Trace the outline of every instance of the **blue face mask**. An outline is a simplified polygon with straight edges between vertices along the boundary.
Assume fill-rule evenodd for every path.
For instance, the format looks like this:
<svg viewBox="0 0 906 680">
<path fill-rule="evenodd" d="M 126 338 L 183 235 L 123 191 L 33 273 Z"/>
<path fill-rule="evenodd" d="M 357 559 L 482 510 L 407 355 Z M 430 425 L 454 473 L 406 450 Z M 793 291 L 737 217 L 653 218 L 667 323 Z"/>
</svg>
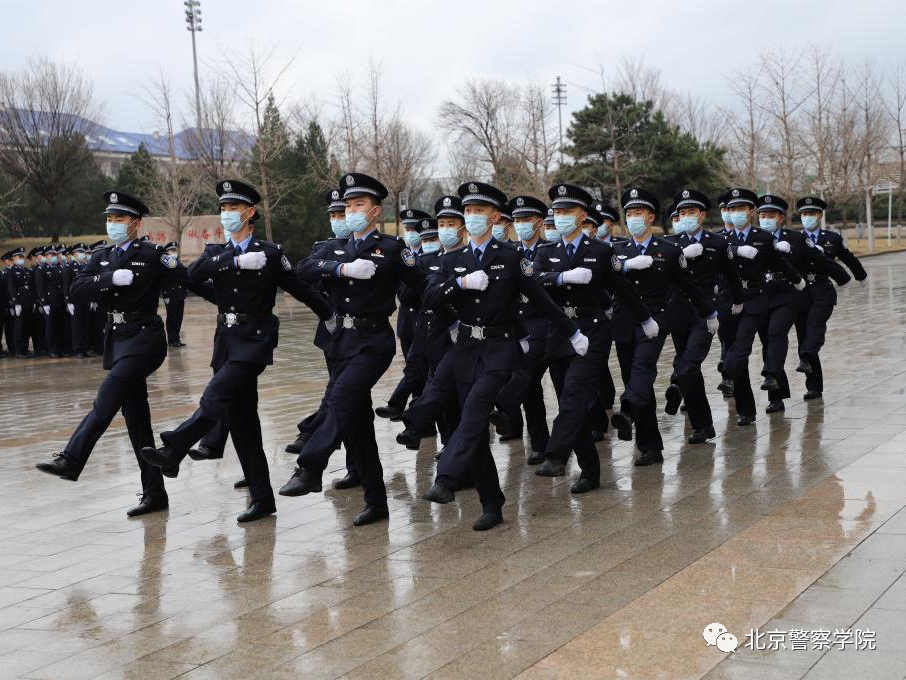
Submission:
<svg viewBox="0 0 906 680">
<path fill-rule="evenodd" d="M 483 237 L 488 232 L 488 219 L 485 215 L 477 214 L 467 214 L 465 217 L 465 221 L 466 229 L 472 237 L 479 238 Z"/>
<path fill-rule="evenodd" d="M 749 219 L 747 212 L 740 211 L 730 212 L 730 219 L 734 227 L 738 229 L 742 228 L 748 223 Z"/>
<path fill-rule="evenodd" d="M 221 211 L 220 218 L 221 223 L 225 231 L 231 234 L 241 231 L 243 224 L 242 216 L 240 212 L 232 211 Z"/>
<path fill-rule="evenodd" d="M 801 217 L 801 222 L 804 229 L 808 231 L 814 231 L 819 225 L 819 219 L 817 215 L 809 214 L 802 214 Z"/>
<path fill-rule="evenodd" d="M 109 238 L 115 243 L 121 243 L 127 239 L 129 225 L 122 223 L 108 221 L 106 224 L 106 231 Z"/>
<path fill-rule="evenodd" d="M 18 266 L 23 266 L 24 264 L 24 259 L 22 258 L 16 258 L 14 261 L 14 263 Z"/>
<path fill-rule="evenodd" d="M 724 224 L 730 224 L 731 222 L 731 213 L 727 210 L 721 210 L 721 218 Z"/>
<path fill-rule="evenodd" d="M 681 231 L 688 234 L 695 233 L 699 227 L 699 222 L 697 217 L 687 215 L 680 218 L 678 226 Z"/>
<path fill-rule="evenodd" d="M 77 252 L 79 253 L 76 253 L 76 257 L 77 261 L 81 262 L 85 261 L 86 257 L 85 253 L 81 252 Z"/>
<path fill-rule="evenodd" d="M 439 251 L 440 247 L 440 241 L 427 241 L 422 243 L 422 251 L 427 254 L 431 254 Z"/>
<path fill-rule="evenodd" d="M 759 217 L 759 224 L 760 228 L 769 231 L 774 232 L 778 227 L 778 223 L 776 218 Z"/>
<path fill-rule="evenodd" d="M 609 234 L 610 230 L 610 225 L 606 222 L 602 222 L 602 224 L 598 227 L 597 234 L 596 233 L 597 238 L 602 240 L 607 238 Z"/>
<path fill-rule="evenodd" d="M 458 247 L 461 243 L 461 239 L 459 233 L 459 229 L 455 227 L 440 227 L 438 230 L 438 236 L 441 243 L 446 250 L 452 249 Z"/>
<path fill-rule="evenodd" d="M 681 220 L 678 219 L 676 222 L 671 222 L 671 226 L 672 230 L 675 234 L 681 234 L 685 232 L 685 227 Z"/>
<path fill-rule="evenodd" d="M 556 242 L 562 240 L 560 233 L 556 228 L 545 228 L 545 239 L 550 242 Z"/>
<path fill-rule="evenodd" d="M 349 228 L 351 232 L 362 232 L 368 227 L 368 219 L 366 213 L 362 212 L 346 212 L 346 224 Z"/>
<path fill-rule="evenodd" d="M 515 222 L 514 228 L 519 239 L 523 241 L 528 241 L 533 238 L 535 230 L 533 222 Z"/>
<path fill-rule="evenodd" d="M 351 230 L 347 225 L 345 219 L 331 219 L 330 222 L 333 234 L 338 238 L 346 238 L 351 234 Z"/>
<path fill-rule="evenodd" d="M 646 221 L 644 216 L 638 215 L 627 218 L 627 227 L 633 237 L 639 237 L 643 235 L 647 229 Z"/>
<path fill-rule="evenodd" d="M 421 237 L 419 233 L 411 231 L 404 231 L 404 240 L 410 248 L 417 248 L 421 243 Z"/>
<path fill-rule="evenodd" d="M 582 230 L 583 234 L 587 237 L 591 237 L 593 228 L 591 227 L 583 227 Z"/>
<path fill-rule="evenodd" d="M 576 230 L 576 217 L 573 215 L 555 215 L 554 220 L 554 224 L 556 229 L 561 236 L 566 236 Z"/>
<path fill-rule="evenodd" d="M 50 263 L 53 265 L 57 264 L 58 258 L 56 255 L 52 255 L 50 258 Z"/>
<path fill-rule="evenodd" d="M 495 224 L 492 228 L 492 234 L 493 238 L 499 241 L 505 240 L 505 233 L 506 229 L 505 225 L 501 224 Z"/>
</svg>

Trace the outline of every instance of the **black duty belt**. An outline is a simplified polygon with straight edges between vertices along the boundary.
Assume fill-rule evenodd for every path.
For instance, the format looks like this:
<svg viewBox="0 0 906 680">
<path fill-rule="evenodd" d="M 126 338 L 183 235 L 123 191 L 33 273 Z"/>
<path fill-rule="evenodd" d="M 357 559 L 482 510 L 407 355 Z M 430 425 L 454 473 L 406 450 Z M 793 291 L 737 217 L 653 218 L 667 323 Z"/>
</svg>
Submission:
<svg viewBox="0 0 906 680">
<path fill-rule="evenodd" d="M 762 282 L 758 280 L 742 279 L 741 283 L 743 289 L 756 292 L 761 292 L 763 288 Z"/>
<path fill-rule="evenodd" d="M 514 334 L 512 325 L 486 326 L 478 326 L 461 323 L 459 329 L 459 335 L 463 334 L 474 339 L 481 340 L 492 338 L 509 337 Z"/>
<path fill-rule="evenodd" d="M 572 319 L 597 315 L 602 313 L 599 306 L 562 306 L 561 308 L 568 318 Z"/>
<path fill-rule="evenodd" d="M 810 272 L 806 274 L 805 278 L 808 284 L 821 283 L 827 282 L 830 280 L 826 274 L 822 274 Z"/>
<path fill-rule="evenodd" d="M 356 317 L 348 315 L 337 315 L 336 319 L 338 328 L 350 329 L 357 328 L 374 328 L 386 323 L 386 317 Z"/>
<path fill-rule="evenodd" d="M 770 282 L 791 283 L 789 277 L 784 273 L 773 272 L 767 271 L 764 276 L 766 282 Z"/>
<path fill-rule="evenodd" d="M 149 322 L 154 320 L 157 315 L 146 312 L 125 312 L 114 311 L 110 312 L 107 312 L 107 319 L 109 323 L 115 324 L 119 324 L 137 322 Z"/>
<path fill-rule="evenodd" d="M 231 313 L 221 313 L 217 315 L 217 322 L 223 324 L 229 327 L 245 323 L 254 320 L 252 316 L 247 314 L 230 312 Z"/>
</svg>

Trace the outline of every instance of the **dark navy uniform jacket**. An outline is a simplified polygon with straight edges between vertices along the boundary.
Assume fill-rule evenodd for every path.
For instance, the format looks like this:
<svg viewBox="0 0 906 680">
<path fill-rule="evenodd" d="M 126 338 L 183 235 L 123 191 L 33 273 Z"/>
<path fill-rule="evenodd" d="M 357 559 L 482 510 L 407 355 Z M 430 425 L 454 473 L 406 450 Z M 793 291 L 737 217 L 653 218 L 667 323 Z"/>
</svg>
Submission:
<svg viewBox="0 0 906 680">
<path fill-rule="evenodd" d="M 771 235 L 775 241 L 784 241 L 790 243 L 790 253 L 786 254 L 786 259 L 802 278 L 807 278 L 807 272 L 811 270 L 832 277 L 840 286 L 847 283 L 852 279 L 842 267 L 826 256 L 798 230 L 781 227 L 776 236 Z M 771 299 L 771 307 L 788 304 L 805 304 L 805 292 L 794 289 L 785 274 L 772 268 L 766 275 L 766 283 Z"/>
<path fill-rule="evenodd" d="M 745 238 L 743 243 L 739 243 L 735 230 L 727 239 L 734 256 L 732 260 L 736 263 L 745 293 L 746 313 L 753 314 L 767 311 L 769 302 L 766 285 L 766 273 L 771 272 L 783 275 L 793 285 L 803 279 L 786 257 L 774 248 L 774 237 L 768 232 L 752 226 Z M 738 248 L 742 245 L 752 246 L 759 252 L 753 260 L 738 256 Z"/>
<path fill-rule="evenodd" d="M 424 287 L 424 274 L 416 265 L 415 256 L 405 245 L 402 239 L 373 230 L 365 237 L 362 247 L 356 252 L 354 235 L 345 240 L 331 239 L 297 265 L 297 274 L 308 283 L 322 282 L 329 292 L 330 302 L 337 314 L 361 320 L 368 325 L 344 329 L 342 320 L 338 323 L 328 350 L 331 356 L 338 359 L 349 358 L 361 352 L 369 352 L 393 355 L 396 351 L 396 342 L 388 320 L 395 309 L 395 297 L 401 282 L 420 292 Z M 372 279 L 358 279 L 336 276 L 335 271 L 340 264 L 352 262 L 357 259 L 371 260 L 377 268 Z"/>
<path fill-rule="evenodd" d="M 543 341 L 545 347 L 550 331 L 550 321 L 544 316 L 531 304 L 525 295 L 520 295 L 519 310 L 520 316 L 529 336 L 529 341 L 539 343 L 539 352 L 546 349 L 540 345 Z M 521 256 L 534 263 L 539 248 L 548 245 L 546 240 L 540 239 L 536 243 L 534 249 L 526 249 L 520 240 L 517 249 Z"/>
<path fill-rule="evenodd" d="M 8 298 L 8 304 L 11 308 L 15 305 L 21 305 L 23 310 L 27 309 L 30 311 L 36 300 L 32 273 L 28 268 L 18 265 L 14 265 L 6 269 L 6 283 Z"/>
<path fill-rule="evenodd" d="M 558 305 L 577 311 L 576 322 L 583 333 L 590 336 L 607 321 L 602 311 L 612 308 L 612 301 L 608 290 L 615 291 L 640 324 L 652 315 L 629 281 L 616 269 L 614 252 L 610 245 L 583 235 L 571 261 L 567 256 L 567 247 L 562 241 L 543 246 L 537 252 L 534 262 L 534 276 Z M 557 285 L 557 279 L 562 272 L 579 267 L 590 269 L 593 276 L 589 284 L 567 284 Z M 548 349 L 550 356 L 569 356 L 574 353 L 568 338 L 560 332 L 555 331 L 550 334 Z M 598 313 L 588 313 L 594 310 Z"/>
<path fill-rule="evenodd" d="M 422 306 L 421 295 L 416 295 L 414 290 L 404 284 L 400 289 L 400 301 L 402 305 L 411 304 L 411 308 L 419 310 L 414 322 L 415 328 L 424 328 L 426 335 L 426 344 L 425 353 L 428 361 L 434 363 L 439 362 L 451 342 L 449 329 L 457 320 L 456 312 L 451 305 L 445 305 L 437 310 Z M 416 258 L 416 265 L 424 274 L 426 284 L 438 276 L 441 270 L 441 264 L 442 252 L 423 253 Z"/>
<path fill-rule="evenodd" d="M 723 235 L 712 233 L 702 229 L 699 240 L 693 239 L 689 234 L 669 235 L 665 238 L 682 249 L 696 242 L 701 243 L 703 250 L 702 254 L 694 258 L 685 258 L 689 272 L 704 294 L 716 305 L 720 288 L 725 287 L 728 299 L 733 304 L 743 304 L 744 294 L 738 268 L 733 260 L 734 252 Z M 689 306 L 677 296 L 677 308 L 681 310 Z"/>
<path fill-rule="evenodd" d="M 825 258 L 835 261 L 840 260 L 850 270 L 856 280 L 861 281 L 867 278 L 867 273 L 858 258 L 848 249 L 842 236 L 838 233 L 824 230 L 817 230 L 817 245 L 821 246 Z M 807 289 L 812 299 L 831 304 L 836 304 L 837 298 L 836 288 L 832 285 L 827 275 L 809 261 L 807 262 L 803 271 L 807 282 Z M 807 232 L 803 232 L 803 236 L 807 241 L 811 241 Z"/>
<path fill-rule="evenodd" d="M 35 285 L 37 297 L 37 302 L 39 305 L 62 306 L 64 303 L 64 271 L 62 265 L 54 265 L 46 264 L 36 268 L 35 277 Z"/>
<path fill-rule="evenodd" d="M 524 295 L 539 312 L 550 320 L 553 327 L 568 337 L 575 334 L 578 327 L 550 297 L 533 277 L 533 263 L 521 256 L 515 247 L 500 243 L 491 237 L 482 247 L 481 264 L 477 263 L 470 244 L 443 254 L 439 274 L 426 288 L 423 301 L 426 306 L 436 309 L 449 303 L 455 309 L 461 323 L 473 327 L 489 327 L 504 335 L 483 340 L 473 337 L 471 329 L 460 327 L 457 338 L 457 348 L 471 348 L 478 353 L 457 354 L 456 369 L 458 379 L 466 380 L 473 377 L 480 357 L 485 370 L 517 370 L 522 364 L 522 354 L 518 341 L 524 335 L 519 313 L 520 296 Z M 455 279 L 479 270 L 485 271 L 489 280 L 488 286 L 484 291 L 460 288 Z"/>
<path fill-rule="evenodd" d="M 253 237 L 244 252 L 263 252 L 266 256 L 266 265 L 260 270 L 240 269 L 234 264 L 235 252 L 231 240 L 224 244 L 207 244 L 201 256 L 189 266 L 188 274 L 197 285 L 212 279 L 219 315 L 238 315 L 234 324 L 227 318 L 218 321 L 211 364 L 216 370 L 229 360 L 265 365 L 273 364 L 273 351 L 278 345 L 279 318 L 272 313 L 278 286 L 309 307 L 322 319 L 330 318 L 333 312 L 330 306 L 317 290 L 297 277 L 281 246 L 264 240 Z"/>
</svg>

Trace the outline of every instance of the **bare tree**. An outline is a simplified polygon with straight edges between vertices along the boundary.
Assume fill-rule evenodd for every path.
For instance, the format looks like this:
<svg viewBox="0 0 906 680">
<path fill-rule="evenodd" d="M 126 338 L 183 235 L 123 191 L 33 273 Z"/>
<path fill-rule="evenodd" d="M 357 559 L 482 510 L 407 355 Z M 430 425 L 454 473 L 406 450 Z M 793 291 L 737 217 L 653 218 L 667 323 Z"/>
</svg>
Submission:
<svg viewBox="0 0 906 680">
<path fill-rule="evenodd" d="M 894 127 L 893 138 L 898 164 L 897 180 L 899 192 L 897 213 L 899 222 L 902 222 L 904 215 L 904 200 L 906 200 L 906 153 L 906 62 L 902 62 L 891 71 L 888 80 L 888 96 L 884 98 L 885 109 Z"/>
<path fill-rule="evenodd" d="M 91 85 L 75 66 L 40 59 L 30 62 L 20 73 L 0 72 L 0 167 L 16 182 L 27 184 L 49 207 L 53 240 L 58 241 L 60 221 L 59 205 L 69 184 L 92 162 L 86 141 L 93 139 L 102 112 L 94 99 Z"/>
<path fill-rule="evenodd" d="M 762 139 L 765 126 L 765 118 L 762 108 L 758 105 L 762 80 L 762 69 L 757 67 L 735 73 L 729 80 L 728 85 L 736 98 L 737 106 L 730 110 L 724 112 L 728 122 L 730 138 L 733 142 L 730 146 L 731 152 L 729 159 L 735 180 L 753 189 L 759 185 L 759 163 L 762 147 Z"/>
<path fill-rule="evenodd" d="M 637 59 L 623 55 L 617 61 L 617 76 L 614 89 L 616 92 L 630 95 L 637 101 L 651 101 L 655 110 L 668 111 L 677 98 L 676 93 L 662 84 L 660 71 L 645 65 L 643 56 Z"/>
<path fill-rule="evenodd" d="M 200 98 L 201 110 L 201 130 L 195 130 L 196 134 L 183 135 L 184 142 L 192 157 L 196 159 L 203 175 L 205 184 L 211 184 L 235 173 L 240 162 L 247 160 L 253 137 L 238 129 L 235 107 L 235 98 L 232 87 L 225 77 L 215 77 L 205 82 Z"/>
</svg>

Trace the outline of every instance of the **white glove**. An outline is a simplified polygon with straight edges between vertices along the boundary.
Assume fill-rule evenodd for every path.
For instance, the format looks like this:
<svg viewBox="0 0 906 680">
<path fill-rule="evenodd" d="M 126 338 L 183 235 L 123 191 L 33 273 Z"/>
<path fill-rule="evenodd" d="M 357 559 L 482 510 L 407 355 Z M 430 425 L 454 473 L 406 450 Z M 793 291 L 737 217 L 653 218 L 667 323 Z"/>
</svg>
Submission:
<svg viewBox="0 0 906 680">
<path fill-rule="evenodd" d="M 458 320 L 449 330 L 449 332 L 451 339 L 454 344 L 457 342 L 459 325 Z"/>
<path fill-rule="evenodd" d="M 689 245 L 683 248 L 683 252 L 684 256 L 688 259 L 693 259 L 699 256 L 703 253 L 703 247 L 700 243 L 696 242 Z"/>
<path fill-rule="evenodd" d="M 817 244 L 813 244 L 815 245 L 813 246 L 821 252 L 824 253 L 824 249 L 821 245 Z"/>
<path fill-rule="evenodd" d="M 592 272 L 590 269 L 583 267 L 579 267 L 563 272 L 561 276 L 562 283 L 567 284 L 588 284 L 592 278 Z"/>
<path fill-rule="evenodd" d="M 639 255 L 625 261 L 625 268 L 628 270 L 643 270 L 649 268 L 653 263 L 653 257 L 646 255 Z"/>
<path fill-rule="evenodd" d="M 608 320 L 612 320 L 613 318 L 614 313 L 614 309 L 611 305 L 611 307 L 604 311 L 604 315 Z"/>
<path fill-rule="evenodd" d="M 346 277 L 363 280 L 372 278 L 375 274 L 376 270 L 376 266 L 373 261 L 364 259 L 357 259 L 352 262 L 345 264 L 341 267 L 341 275 Z"/>
<path fill-rule="evenodd" d="M 731 307 L 731 313 L 732 315 L 736 315 L 740 314 L 743 310 L 744 306 L 741 302 L 740 304 L 733 304 Z"/>
<path fill-rule="evenodd" d="M 91 302 L 90 305 L 90 310 L 92 311 L 96 311 L 98 308 L 98 303 L 94 302 Z"/>
<path fill-rule="evenodd" d="M 169 305 L 169 298 L 163 298 L 163 301 L 165 305 Z"/>
<path fill-rule="evenodd" d="M 23 307 L 19 304 L 14 305 L 14 312 L 17 317 L 21 316 L 22 308 Z"/>
<path fill-rule="evenodd" d="M 519 341 L 520 347 L 521 349 L 524 354 L 528 353 L 530 348 L 529 344 L 528 339 L 522 339 Z"/>
<path fill-rule="evenodd" d="M 643 331 L 647 338 L 652 339 L 658 336 L 659 332 L 659 327 L 657 323 L 653 318 L 649 318 L 649 319 L 642 323 L 642 327 Z"/>
<path fill-rule="evenodd" d="M 800 279 L 799 283 L 794 284 L 794 288 L 798 291 L 801 291 L 805 289 L 806 285 L 806 283 L 804 279 Z"/>
<path fill-rule="evenodd" d="M 789 243 L 784 241 L 776 241 L 774 244 L 774 249 L 780 252 L 785 253 L 789 253 L 791 249 Z"/>
<path fill-rule="evenodd" d="M 135 274 L 129 269 L 119 269 L 114 271 L 112 279 L 114 286 L 127 286 L 131 284 Z"/>
<path fill-rule="evenodd" d="M 66 305 L 68 312 L 70 315 L 74 315 L 74 304 L 72 303 L 67 303 Z"/>
<path fill-rule="evenodd" d="M 714 316 L 715 317 L 706 319 L 706 326 L 709 333 L 713 335 L 718 332 L 719 324 L 718 317 Z"/>
<path fill-rule="evenodd" d="M 589 346 L 589 338 L 580 332 L 572 337 L 570 341 L 574 349 L 579 356 L 583 356 L 587 353 Z"/>
<path fill-rule="evenodd" d="M 737 255 L 746 259 L 753 259 L 757 256 L 758 252 L 756 248 L 746 245 L 737 247 Z"/>
<path fill-rule="evenodd" d="M 335 332 L 337 325 L 337 317 L 335 313 L 331 318 L 324 321 L 325 327 L 330 334 L 332 334 Z"/>
<path fill-rule="evenodd" d="M 42 308 L 42 310 L 45 315 L 49 315 L 50 313 L 50 306 L 48 305 L 43 305 Z"/>
<path fill-rule="evenodd" d="M 255 270 L 263 269 L 266 264 L 267 258 L 266 253 L 259 251 L 250 252 L 244 253 L 238 257 L 238 265 L 240 269 Z"/>
<path fill-rule="evenodd" d="M 487 289 L 489 281 L 488 275 L 482 269 L 463 276 L 459 279 L 461 288 L 464 289 L 483 291 Z"/>
</svg>

